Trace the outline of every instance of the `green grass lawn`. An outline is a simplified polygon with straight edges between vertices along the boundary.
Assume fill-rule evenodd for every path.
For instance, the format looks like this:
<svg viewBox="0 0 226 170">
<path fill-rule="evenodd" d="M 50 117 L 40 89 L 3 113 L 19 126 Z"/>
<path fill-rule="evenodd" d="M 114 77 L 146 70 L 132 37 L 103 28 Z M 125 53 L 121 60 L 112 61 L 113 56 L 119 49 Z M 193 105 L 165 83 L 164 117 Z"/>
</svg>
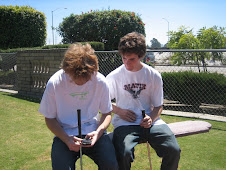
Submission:
<svg viewBox="0 0 226 170">
<path fill-rule="evenodd" d="M 19 169 L 24 170 L 28 169 L 37 170 L 43 169 L 44 170 L 51 170 L 51 163 L 50 154 L 53 135 L 47 128 L 44 121 L 44 117 L 38 113 L 39 101 L 21 97 L 18 95 L 0 92 L 0 139 L 0 169 L 7 170 Z M 178 141 L 182 151 L 179 165 L 179 169 L 184 170 L 221 170 L 226 169 L 226 123 L 206 120 L 207 121 L 212 124 L 212 128 L 209 133 L 200 134 L 179 138 Z M 148 154 L 146 144 L 140 144 L 135 149 L 135 160 L 132 164 L 132 170 L 142 170 L 149 169 Z M 97 169 L 97 167 L 93 161 L 87 157 L 83 155 L 83 170 L 90 170 Z M 161 160 L 152 148 L 151 153 L 153 170 L 160 169 Z M 193 119 L 179 117 L 162 115 L 162 119 L 168 123 L 189 120 Z M 79 170 L 80 168 L 80 160 L 76 164 Z M 113 127 L 111 125 L 107 131 L 112 131 Z"/>
</svg>

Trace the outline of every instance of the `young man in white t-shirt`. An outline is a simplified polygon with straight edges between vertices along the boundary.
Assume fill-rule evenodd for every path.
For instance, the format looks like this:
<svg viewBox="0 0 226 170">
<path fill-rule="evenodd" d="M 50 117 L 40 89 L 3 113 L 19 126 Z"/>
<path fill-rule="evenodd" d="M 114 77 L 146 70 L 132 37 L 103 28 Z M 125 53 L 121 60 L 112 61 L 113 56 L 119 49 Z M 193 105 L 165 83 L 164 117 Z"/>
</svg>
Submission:
<svg viewBox="0 0 226 170">
<path fill-rule="evenodd" d="M 111 115 L 112 107 L 108 88 L 105 77 L 98 72 L 98 62 L 97 57 L 94 53 L 94 51 L 89 44 L 84 45 L 78 44 L 73 44 L 66 52 L 62 64 L 62 69 L 56 72 L 49 80 L 42 98 L 39 110 L 45 117 L 46 125 L 55 135 L 53 142 L 51 155 L 52 163 L 52 167 L 54 170 L 75 169 L 75 163 L 80 156 L 80 147 L 82 147 L 82 153 L 93 159 L 100 169 L 107 170 L 105 169 L 114 170 L 118 168 L 114 147 L 111 141 L 105 132 L 111 121 Z M 81 110 L 81 128 L 82 138 L 78 137 L 79 133 L 78 126 L 78 121 L 77 110 Z M 83 138 L 91 139 L 91 145 L 85 145 L 81 144 Z M 99 120 L 99 110 L 102 115 Z"/>
<path fill-rule="evenodd" d="M 120 170 L 127 170 L 131 168 L 131 163 L 134 159 L 134 147 L 140 142 L 144 140 L 148 141 L 150 145 L 154 148 L 158 155 L 158 156 L 163 158 L 161 168 L 167 170 L 173 170 L 177 169 L 180 156 L 180 148 L 174 135 L 165 122 L 160 117 L 162 111 L 163 99 L 163 84 L 161 74 L 153 68 L 141 62 L 146 53 L 146 47 L 145 38 L 143 35 L 136 32 L 132 32 L 121 38 L 119 43 L 118 50 L 122 57 L 123 64 L 108 75 L 107 78 L 110 90 L 111 99 L 116 99 L 116 103 L 113 107 L 113 111 L 115 114 L 112 121 L 114 128 L 113 143 L 116 150 L 116 154 Z M 146 114 L 144 118 L 142 116 L 142 110 L 144 110 Z"/>
</svg>

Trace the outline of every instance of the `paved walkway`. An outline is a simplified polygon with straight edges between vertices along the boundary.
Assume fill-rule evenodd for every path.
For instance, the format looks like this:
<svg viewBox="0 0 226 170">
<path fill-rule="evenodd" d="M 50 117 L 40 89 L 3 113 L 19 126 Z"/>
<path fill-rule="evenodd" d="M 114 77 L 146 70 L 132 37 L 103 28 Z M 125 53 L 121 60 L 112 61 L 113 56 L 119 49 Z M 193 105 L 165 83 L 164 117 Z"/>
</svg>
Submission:
<svg viewBox="0 0 226 170">
<path fill-rule="evenodd" d="M 196 118 L 210 120 L 225 122 L 226 122 L 226 117 L 222 116 L 213 115 L 200 113 L 183 112 L 178 111 L 164 110 L 163 110 L 162 114 L 164 115 L 179 116 L 183 117 Z M 1 89 L 0 90 L 0 91 L 10 93 L 17 94 L 18 92 L 13 90 Z"/>
<path fill-rule="evenodd" d="M 5 89 L 0 89 L 0 91 L 10 93 L 17 94 L 18 92 L 19 91 Z"/>
<path fill-rule="evenodd" d="M 167 110 L 163 110 L 162 114 L 164 115 L 179 116 L 183 117 L 196 118 L 210 120 L 225 122 L 226 122 L 226 117 L 222 116 L 213 115 L 200 113 L 185 112 L 177 111 Z"/>
</svg>

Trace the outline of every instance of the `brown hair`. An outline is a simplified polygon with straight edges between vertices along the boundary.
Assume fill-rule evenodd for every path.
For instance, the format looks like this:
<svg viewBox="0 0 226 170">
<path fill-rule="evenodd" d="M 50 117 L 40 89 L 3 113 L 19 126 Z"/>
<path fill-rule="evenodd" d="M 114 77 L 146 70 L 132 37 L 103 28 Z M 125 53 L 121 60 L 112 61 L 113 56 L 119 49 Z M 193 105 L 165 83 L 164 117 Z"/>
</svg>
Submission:
<svg viewBox="0 0 226 170">
<path fill-rule="evenodd" d="M 145 56 L 146 52 L 146 46 L 145 37 L 144 35 L 137 32 L 132 32 L 125 35 L 125 36 L 121 38 L 119 43 L 118 48 L 120 54 L 123 55 L 127 53 L 133 53 L 137 54 L 139 58 L 143 58 Z"/>
<path fill-rule="evenodd" d="M 98 66 L 98 61 L 97 57 L 94 52 L 95 52 L 93 48 L 92 48 L 90 44 L 87 44 L 83 45 L 79 43 L 75 43 L 77 44 L 73 44 L 69 47 L 64 56 L 64 58 L 62 62 L 62 67 L 65 72 L 66 73 L 70 75 L 73 79 L 83 79 L 90 80 L 91 77 L 94 72 L 98 71 L 99 67 Z"/>
</svg>

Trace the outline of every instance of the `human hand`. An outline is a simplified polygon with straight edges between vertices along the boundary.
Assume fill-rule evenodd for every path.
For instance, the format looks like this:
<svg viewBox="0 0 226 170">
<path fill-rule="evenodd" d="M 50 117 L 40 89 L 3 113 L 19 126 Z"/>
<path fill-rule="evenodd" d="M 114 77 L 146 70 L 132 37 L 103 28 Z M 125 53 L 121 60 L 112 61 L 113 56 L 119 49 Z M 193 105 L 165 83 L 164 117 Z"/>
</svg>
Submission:
<svg viewBox="0 0 226 170">
<path fill-rule="evenodd" d="M 97 131 L 93 131 L 93 132 L 87 134 L 85 138 L 86 139 L 90 139 L 91 140 L 91 144 L 89 145 L 81 145 L 84 147 L 91 147 L 95 144 L 98 139 L 98 132 Z"/>
<path fill-rule="evenodd" d="M 150 116 L 146 115 L 145 116 L 141 121 L 143 121 L 140 123 L 140 127 L 141 126 L 145 128 L 150 128 L 152 124 L 152 120 Z"/>
<path fill-rule="evenodd" d="M 126 109 L 119 109 L 118 113 L 117 113 L 120 117 L 121 118 L 126 121 L 131 122 L 132 122 L 136 121 L 136 115 L 133 111 Z"/>
<path fill-rule="evenodd" d="M 67 147 L 68 145 L 69 150 L 77 152 L 80 150 L 81 144 L 82 139 L 74 136 L 69 136 L 68 141 L 66 143 Z"/>
</svg>

